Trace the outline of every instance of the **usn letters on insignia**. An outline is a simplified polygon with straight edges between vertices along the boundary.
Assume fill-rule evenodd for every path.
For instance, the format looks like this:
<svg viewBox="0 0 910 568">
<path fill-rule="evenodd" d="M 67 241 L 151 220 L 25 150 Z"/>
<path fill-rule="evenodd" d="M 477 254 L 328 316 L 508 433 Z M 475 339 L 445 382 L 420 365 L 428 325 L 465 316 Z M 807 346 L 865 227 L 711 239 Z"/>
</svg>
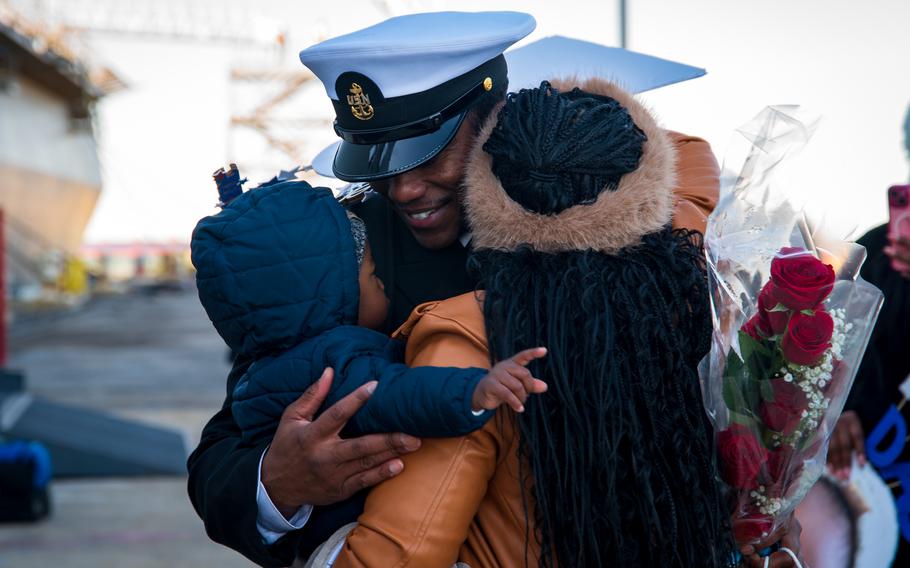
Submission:
<svg viewBox="0 0 910 568">
<path fill-rule="evenodd" d="M 360 85 L 356 83 L 351 84 L 350 93 L 347 97 L 347 101 L 355 118 L 366 121 L 371 119 L 374 115 L 374 110 L 370 102 L 369 94 L 364 93 Z"/>
</svg>

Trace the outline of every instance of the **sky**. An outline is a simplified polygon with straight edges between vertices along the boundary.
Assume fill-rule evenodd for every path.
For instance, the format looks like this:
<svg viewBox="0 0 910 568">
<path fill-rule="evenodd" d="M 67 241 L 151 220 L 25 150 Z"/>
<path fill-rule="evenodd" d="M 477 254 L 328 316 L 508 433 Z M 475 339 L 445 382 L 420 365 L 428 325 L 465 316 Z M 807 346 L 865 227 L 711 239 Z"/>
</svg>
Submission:
<svg viewBox="0 0 910 568">
<path fill-rule="evenodd" d="M 720 0 L 628 0 L 628 48 L 708 69 L 705 77 L 643 94 L 664 127 L 707 138 L 721 162 L 738 128 L 769 104 L 798 104 L 822 119 L 810 144 L 788 164 L 787 194 L 840 236 L 856 236 L 887 219 L 885 192 L 890 184 L 908 182 L 910 170 L 901 128 L 910 103 L 910 45 L 906 40 L 910 1 L 770 0 L 755 2 Z M 187 241 L 198 218 L 217 212 L 211 172 L 231 161 L 249 165 L 256 174 L 294 165 L 289 158 L 261 158 L 261 145 L 256 136 L 229 127 L 229 117 L 256 102 L 256 86 L 239 89 L 228 80 L 233 66 L 299 68 L 296 52 L 322 38 L 350 32 L 395 14 L 450 9 L 469 11 L 499 9 L 531 12 L 539 27 L 525 42 L 556 34 L 612 45 L 619 44 L 617 1 L 475 1 L 471 0 L 306 2 L 300 0 L 222 1 L 218 10 L 235 10 L 240 20 L 256 18 L 286 31 L 287 50 L 260 54 L 246 46 L 101 34 L 89 36 L 92 53 L 123 77 L 130 87 L 103 100 L 98 107 L 99 144 L 104 190 L 86 233 L 87 242 Z M 299 131 L 307 156 L 335 139 L 330 127 L 331 107 L 320 85 L 311 85 L 281 110 L 289 117 L 311 119 L 324 126 Z"/>
</svg>

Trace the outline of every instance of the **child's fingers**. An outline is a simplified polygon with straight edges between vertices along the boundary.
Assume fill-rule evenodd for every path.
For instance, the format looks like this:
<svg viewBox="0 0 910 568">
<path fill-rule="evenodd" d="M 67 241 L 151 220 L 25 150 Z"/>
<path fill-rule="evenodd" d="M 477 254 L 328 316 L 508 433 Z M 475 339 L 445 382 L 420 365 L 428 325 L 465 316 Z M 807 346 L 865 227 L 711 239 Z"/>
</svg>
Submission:
<svg viewBox="0 0 910 568">
<path fill-rule="evenodd" d="M 513 376 L 509 372 L 495 373 L 495 380 L 514 394 L 515 396 L 522 404 L 526 401 L 528 394 L 522 381 Z"/>
<path fill-rule="evenodd" d="M 539 347 L 535 348 L 529 349 L 520 352 L 511 357 L 512 360 L 522 366 L 525 366 L 534 360 L 544 357 L 547 353 L 547 349 L 543 347 Z"/>
<path fill-rule="evenodd" d="M 506 362 L 503 369 L 511 376 L 518 380 L 527 387 L 530 386 L 531 382 L 534 378 L 530 370 L 523 366 L 514 363 Z"/>
<path fill-rule="evenodd" d="M 524 411 L 524 406 L 522 402 L 508 387 L 503 384 L 498 384 L 495 393 L 497 398 L 502 402 L 509 405 L 514 410 L 519 413 Z"/>
<path fill-rule="evenodd" d="M 541 393 L 546 391 L 547 387 L 545 383 L 534 377 L 530 370 L 525 367 L 517 365 L 509 365 L 506 369 L 510 375 L 521 381 L 523 388 L 526 393 Z"/>
</svg>

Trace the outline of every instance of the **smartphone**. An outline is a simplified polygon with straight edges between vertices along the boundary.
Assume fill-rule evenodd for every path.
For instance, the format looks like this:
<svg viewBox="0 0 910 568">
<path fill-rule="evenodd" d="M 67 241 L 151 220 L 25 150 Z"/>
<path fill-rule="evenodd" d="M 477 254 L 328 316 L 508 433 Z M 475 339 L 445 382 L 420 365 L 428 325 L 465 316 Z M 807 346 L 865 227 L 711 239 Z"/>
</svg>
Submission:
<svg viewBox="0 0 910 568">
<path fill-rule="evenodd" d="M 900 237 L 910 240 L 910 184 L 906 185 L 895 185 L 889 188 L 888 195 L 890 217 L 888 235 L 892 241 L 896 240 Z M 893 269 L 899 272 L 910 270 L 910 264 L 892 258 L 891 263 Z"/>
</svg>

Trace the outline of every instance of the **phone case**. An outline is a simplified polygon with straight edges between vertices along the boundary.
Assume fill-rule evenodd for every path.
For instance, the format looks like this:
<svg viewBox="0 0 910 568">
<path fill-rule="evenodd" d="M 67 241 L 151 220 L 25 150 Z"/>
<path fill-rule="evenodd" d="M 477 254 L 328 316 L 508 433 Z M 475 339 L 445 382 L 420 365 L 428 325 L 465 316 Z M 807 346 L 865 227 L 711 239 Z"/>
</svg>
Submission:
<svg viewBox="0 0 910 568">
<path fill-rule="evenodd" d="M 892 241 L 900 237 L 910 239 L 910 185 L 894 185 L 888 189 L 888 194 L 890 217 L 888 234 Z M 904 271 L 910 269 L 910 264 L 892 259 L 891 263 L 893 268 L 898 271 Z"/>
</svg>

